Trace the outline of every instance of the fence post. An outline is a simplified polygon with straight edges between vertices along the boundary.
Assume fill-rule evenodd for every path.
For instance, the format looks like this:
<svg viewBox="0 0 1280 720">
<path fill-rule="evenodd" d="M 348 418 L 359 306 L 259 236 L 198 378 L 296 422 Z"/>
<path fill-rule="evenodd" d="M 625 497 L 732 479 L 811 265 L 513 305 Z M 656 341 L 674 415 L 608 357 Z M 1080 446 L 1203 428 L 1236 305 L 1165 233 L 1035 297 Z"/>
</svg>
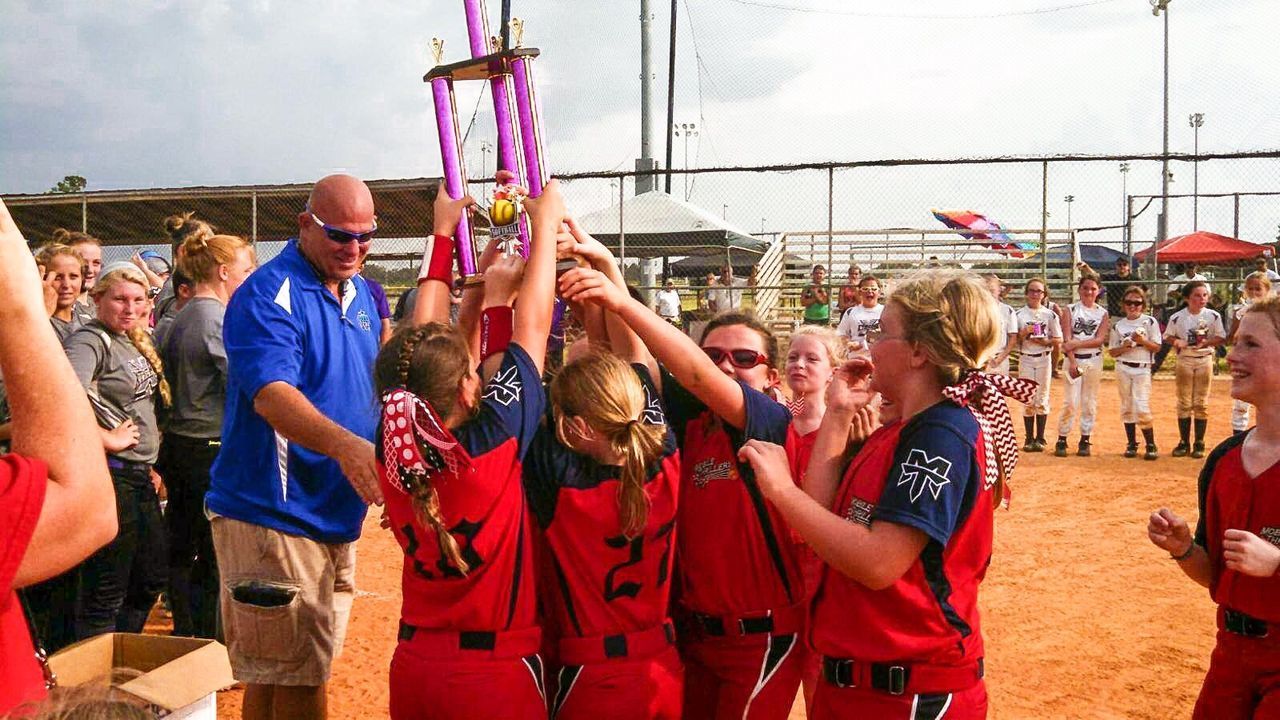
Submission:
<svg viewBox="0 0 1280 720">
<path fill-rule="evenodd" d="M 1133 249 L 1132 234 L 1133 196 L 1126 194 L 1126 210 L 1124 232 L 1124 238 L 1125 256 L 1132 262 Z"/>
<path fill-rule="evenodd" d="M 1240 201 L 1240 197 L 1239 193 L 1233 194 L 1234 204 L 1233 238 L 1239 238 Z"/>
<path fill-rule="evenodd" d="M 833 210 L 834 194 L 833 190 L 834 182 L 834 167 L 829 165 L 828 170 L 828 243 L 827 274 L 828 279 L 832 278 L 833 268 L 833 234 L 834 230 L 833 215 Z"/>
<path fill-rule="evenodd" d="M 619 262 L 620 270 L 625 278 L 625 241 L 624 210 L 625 176 L 619 176 L 618 180 L 619 194 L 618 214 L 619 230 Z"/>
<path fill-rule="evenodd" d="M 81 202 L 82 218 L 82 232 L 88 235 L 88 224 L 87 201 L 87 194 L 82 192 Z"/>
<path fill-rule="evenodd" d="M 1048 161 L 1042 161 L 1042 218 L 1040 252 L 1040 271 L 1041 277 L 1048 281 L 1047 274 L 1047 223 L 1048 211 L 1047 207 L 1048 189 Z"/>
<path fill-rule="evenodd" d="M 254 190 L 251 195 L 251 241 L 256 244 L 258 237 L 257 227 L 258 205 L 258 198 L 256 190 Z"/>
</svg>

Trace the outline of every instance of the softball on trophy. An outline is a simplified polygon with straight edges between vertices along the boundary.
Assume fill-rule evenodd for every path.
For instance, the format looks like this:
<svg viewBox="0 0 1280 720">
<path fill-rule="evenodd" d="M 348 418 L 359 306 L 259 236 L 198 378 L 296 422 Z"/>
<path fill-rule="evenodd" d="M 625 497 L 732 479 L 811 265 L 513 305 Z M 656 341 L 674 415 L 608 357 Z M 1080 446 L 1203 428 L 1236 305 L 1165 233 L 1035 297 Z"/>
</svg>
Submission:
<svg viewBox="0 0 1280 720">
<path fill-rule="evenodd" d="M 493 202 L 489 209 L 490 220 L 494 226 L 504 226 L 513 224 L 516 220 L 517 214 L 517 207 L 515 203 L 506 199 L 498 199 Z"/>
</svg>

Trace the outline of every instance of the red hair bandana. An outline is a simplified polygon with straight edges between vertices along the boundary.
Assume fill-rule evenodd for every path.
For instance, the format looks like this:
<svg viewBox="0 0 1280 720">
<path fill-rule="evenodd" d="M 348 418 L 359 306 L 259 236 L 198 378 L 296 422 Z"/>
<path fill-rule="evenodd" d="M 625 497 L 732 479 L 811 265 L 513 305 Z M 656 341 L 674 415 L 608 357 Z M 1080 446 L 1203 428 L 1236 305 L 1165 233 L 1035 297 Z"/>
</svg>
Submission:
<svg viewBox="0 0 1280 720">
<path fill-rule="evenodd" d="M 407 493 L 433 475 L 443 471 L 453 476 L 470 467 L 470 460 L 455 437 L 446 428 L 431 406 L 416 395 L 401 387 L 394 387 L 383 393 L 382 430 L 382 450 L 389 483 L 398 490 Z"/>
</svg>

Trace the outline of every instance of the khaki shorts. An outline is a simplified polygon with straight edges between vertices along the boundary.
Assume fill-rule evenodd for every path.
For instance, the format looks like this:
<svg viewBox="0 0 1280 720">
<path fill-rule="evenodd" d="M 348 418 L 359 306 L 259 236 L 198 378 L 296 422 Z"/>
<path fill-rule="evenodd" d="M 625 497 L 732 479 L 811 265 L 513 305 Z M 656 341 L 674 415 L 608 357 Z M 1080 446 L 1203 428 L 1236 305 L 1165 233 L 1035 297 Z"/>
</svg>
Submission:
<svg viewBox="0 0 1280 720">
<path fill-rule="evenodd" d="M 320 686 L 329 679 L 332 661 L 342 650 L 354 594 L 355 543 L 325 544 L 265 527 L 215 515 L 210 523 L 222 583 L 220 592 L 221 614 L 234 677 L 244 683 L 293 686 Z"/>
</svg>

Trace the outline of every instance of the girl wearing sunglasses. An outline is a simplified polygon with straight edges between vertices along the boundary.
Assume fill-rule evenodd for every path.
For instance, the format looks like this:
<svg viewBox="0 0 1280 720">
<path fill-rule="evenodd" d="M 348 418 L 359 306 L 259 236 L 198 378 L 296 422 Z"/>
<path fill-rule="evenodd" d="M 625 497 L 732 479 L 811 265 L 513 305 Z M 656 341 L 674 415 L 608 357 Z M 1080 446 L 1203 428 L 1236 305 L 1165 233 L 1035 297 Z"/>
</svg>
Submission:
<svg viewBox="0 0 1280 720">
<path fill-rule="evenodd" d="M 1135 458 L 1138 450 L 1136 431 L 1140 426 L 1145 442 L 1144 460 L 1156 460 L 1158 456 L 1152 424 L 1150 401 L 1153 356 L 1161 347 L 1159 325 L 1153 317 L 1144 313 L 1147 299 L 1146 293 L 1140 286 L 1130 286 L 1123 292 L 1122 303 L 1125 316 L 1117 320 L 1110 330 L 1108 351 L 1116 361 L 1116 375 L 1121 407 L 1121 413 L 1127 439 L 1124 457 Z"/>
<path fill-rule="evenodd" d="M 749 441 L 740 454 L 754 467 L 762 492 L 825 563 L 811 610 L 808 644 L 821 655 L 822 676 L 809 715 L 814 718 L 986 717 L 987 697 L 983 680 L 983 644 L 978 607 L 978 589 L 991 559 L 994 510 L 1017 457 L 1003 394 L 1028 383 L 1000 378 L 1000 383 L 979 371 L 994 352 L 1004 328 L 994 299 L 976 276 L 941 271 L 905 281 L 890 297 L 871 347 L 871 362 L 854 358 L 837 371 L 803 487 L 797 488 L 784 449 L 766 442 Z M 876 392 L 900 418 L 870 432 L 850 464 L 846 461 L 852 425 L 861 437 L 870 429 L 864 411 L 873 408 Z M 991 430 L 985 433 L 978 417 L 983 416 Z"/>
<path fill-rule="evenodd" d="M 605 287 L 608 280 L 594 270 L 578 268 L 564 274 L 559 287 L 566 300 L 596 304 L 627 322 L 666 370 L 662 379 L 667 418 L 679 441 L 682 465 L 677 540 L 679 562 L 679 612 L 687 622 L 677 639 L 686 670 L 684 718 L 786 719 L 800 685 L 803 663 L 799 633 L 805 620 L 807 593 L 801 568 L 801 547 L 774 508 L 763 499 L 751 467 L 739 461 L 736 453 L 748 439 L 757 438 L 786 446 L 792 462 L 800 461 L 799 440 L 789 409 L 764 394 L 778 382 L 776 337 L 754 316 L 733 311 L 719 315 L 706 326 L 700 346 L 639 302 Z"/>
<path fill-rule="evenodd" d="M 435 203 L 435 232 L 427 241 L 412 322 L 398 330 L 380 352 L 373 371 L 383 410 L 376 443 L 387 520 L 404 554 L 400 632 L 390 669 L 390 717 L 456 720 L 479 717 L 543 720 L 547 717 L 537 614 L 531 527 L 521 480 L 522 465 L 546 406 L 541 377 L 551 321 L 556 235 L 565 214 L 557 181 L 552 180 L 539 198 L 527 200 L 532 239 L 529 260 L 499 255 L 493 245 L 481 257 L 485 286 L 466 292 L 461 327 L 448 324 L 455 227 L 470 198 L 451 202 L 442 190 Z"/>
</svg>

